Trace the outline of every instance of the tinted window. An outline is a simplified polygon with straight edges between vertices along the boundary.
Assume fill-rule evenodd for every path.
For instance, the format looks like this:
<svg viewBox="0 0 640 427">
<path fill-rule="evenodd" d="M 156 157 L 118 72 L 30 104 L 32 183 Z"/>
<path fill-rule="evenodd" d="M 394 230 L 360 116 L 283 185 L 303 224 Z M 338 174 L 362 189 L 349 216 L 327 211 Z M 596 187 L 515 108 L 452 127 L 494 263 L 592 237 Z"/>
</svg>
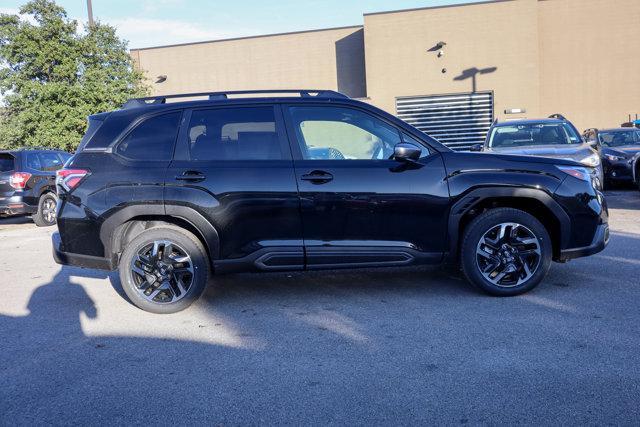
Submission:
<svg viewBox="0 0 640 427">
<path fill-rule="evenodd" d="M 40 162 L 40 170 L 45 171 L 55 171 L 62 168 L 62 162 L 59 156 L 55 153 L 38 153 L 38 157 Z"/>
<path fill-rule="evenodd" d="M 0 172 L 5 172 L 14 170 L 14 158 L 12 155 L 5 153 L 0 153 Z"/>
<path fill-rule="evenodd" d="M 26 156 L 26 164 L 27 168 L 38 170 L 42 170 L 42 166 L 40 160 L 40 159 L 37 153 L 27 153 Z"/>
<path fill-rule="evenodd" d="M 174 145 L 178 130 L 181 112 L 173 112 L 148 118 L 136 126 L 117 147 L 117 152 L 125 157 L 136 160 L 145 160 L 166 161 L 172 158 Z"/>
<path fill-rule="evenodd" d="M 300 147 L 304 159 L 315 160 L 325 159 L 348 160 L 382 160 L 391 158 L 393 154 L 395 145 L 401 141 L 398 131 L 384 122 L 366 113 L 348 108 L 336 107 L 289 107 L 293 124 Z"/>
<path fill-rule="evenodd" d="M 196 160 L 278 160 L 283 158 L 276 126 L 273 107 L 251 107 L 249 108 L 233 108 L 202 110 L 193 111 L 190 122 L 188 135 L 191 159 Z"/>
<path fill-rule="evenodd" d="M 77 151 L 82 151 L 90 140 L 96 133 L 104 121 L 89 117 L 88 122 L 88 127 L 84 135 L 81 140 Z"/>
</svg>

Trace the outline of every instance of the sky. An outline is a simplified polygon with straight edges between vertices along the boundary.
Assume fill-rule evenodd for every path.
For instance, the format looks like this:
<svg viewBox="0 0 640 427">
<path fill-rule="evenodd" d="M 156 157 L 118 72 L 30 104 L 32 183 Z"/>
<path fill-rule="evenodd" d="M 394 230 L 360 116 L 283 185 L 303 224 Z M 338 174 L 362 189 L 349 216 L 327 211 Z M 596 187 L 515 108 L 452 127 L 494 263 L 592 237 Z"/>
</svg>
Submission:
<svg viewBox="0 0 640 427">
<path fill-rule="evenodd" d="M 236 0 L 232 1 L 202 0 L 93 0 L 94 19 L 116 26 L 119 36 L 129 41 L 129 47 L 134 48 L 257 35 L 363 24 L 363 13 L 474 2 L 479 0 L 288 0 Z M 58 4 L 65 8 L 69 16 L 81 22 L 87 22 L 86 0 L 57 0 Z M 16 13 L 25 0 L 0 0 L 0 13 Z"/>
</svg>

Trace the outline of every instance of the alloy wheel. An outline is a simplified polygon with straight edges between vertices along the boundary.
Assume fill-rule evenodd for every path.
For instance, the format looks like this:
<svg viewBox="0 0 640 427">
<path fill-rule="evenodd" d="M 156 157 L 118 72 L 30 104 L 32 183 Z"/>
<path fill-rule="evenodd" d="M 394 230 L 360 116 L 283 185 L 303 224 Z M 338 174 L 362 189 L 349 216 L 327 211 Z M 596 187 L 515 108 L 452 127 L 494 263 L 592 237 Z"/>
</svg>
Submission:
<svg viewBox="0 0 640 427">
<path fill-rule="evenodd" d="M 55 222 L 56 214 L 56 201 L 52 197 L 48 197 L 43 201 L 42 210 L 42 217 L 46 223 L 51 224 Z"/>
<path fill-rule="evenodd" d="M 192 260 L 188 253 L 176 243 L 166 240 L 157 240 L 141 248 L 131 262 L 131 269 L 136 289 L 146 300 L 156 303 L 172 303 L 180 300 L 185 297 L 194 280 L 194 269 Z"/>
<path fill-rule="evenodd" d="M 477 265 L 484 278 L 494 285 L 501 287 L 513 287 L 518 286 L 527 281 L 535 274 L 541 262 L 542 257 L 540 240 L 530 229 L 521 224 L 509 222 L 499 224 L 491 228 L 482 236 L 477 245 L 476 252 Z"/>
</svg>

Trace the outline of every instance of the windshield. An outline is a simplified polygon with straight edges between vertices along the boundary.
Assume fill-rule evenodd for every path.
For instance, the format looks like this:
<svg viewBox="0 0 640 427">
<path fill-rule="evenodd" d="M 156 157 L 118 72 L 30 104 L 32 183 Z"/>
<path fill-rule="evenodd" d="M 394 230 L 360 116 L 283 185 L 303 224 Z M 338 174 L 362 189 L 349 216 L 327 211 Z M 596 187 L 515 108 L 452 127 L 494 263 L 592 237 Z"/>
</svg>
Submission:
<svg viewBox="0 0 640 427">
<path fill-rule="evenodd" d="M 628 145 L 636 145 L 640 144 L 640 131 L 632 130 L 627 131 L 605 132 L 600 132 L 598 135 L 601 143 L 606 146 L 612 147 L 616 147 Z"/>
<path fill-rule="evenodd" d="M 5 153 L 0 153 L 0 172 L 6 172 L 14 170 L 14 158 L 11 154 Z"/>
<path fill-rule="evenodd" d="M 489 147 L 498 147 L 503 148 L 525 146 L 550 145 L 557 145 L 578 144 L 582 142 L 580 136 L 576 133 L 572 127 L 565 123 L 539 123 L 537 124 L 527 124 L 498 126 L 493 128 L 489 142 Z"/>
</svg>

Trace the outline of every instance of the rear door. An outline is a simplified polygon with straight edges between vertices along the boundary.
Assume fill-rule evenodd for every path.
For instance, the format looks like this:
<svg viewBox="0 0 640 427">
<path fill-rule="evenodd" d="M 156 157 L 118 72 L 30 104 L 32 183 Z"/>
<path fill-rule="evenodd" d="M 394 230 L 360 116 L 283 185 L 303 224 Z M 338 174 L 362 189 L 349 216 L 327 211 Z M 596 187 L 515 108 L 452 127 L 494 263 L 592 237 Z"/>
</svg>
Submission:
<svg viewBox="0 0 640 427">
<path fill-rule="evenodd" d="M 279 107 L 268 104 L 237 106 L 195 109 L 187 112 L 184 129 L 181 133 L 175 155 L 166 177 L 165 204 L 167 213 L 179 215 L 186 208 L 200 215 L 213 225 L 218 235 L 219 249 L 213 255 L 217 269 L 246 269 L 252 267 L 265 270 L 302 268 L 304 258 L 298 196 L 290 149 L 287 143 Z"/>
</svg>

